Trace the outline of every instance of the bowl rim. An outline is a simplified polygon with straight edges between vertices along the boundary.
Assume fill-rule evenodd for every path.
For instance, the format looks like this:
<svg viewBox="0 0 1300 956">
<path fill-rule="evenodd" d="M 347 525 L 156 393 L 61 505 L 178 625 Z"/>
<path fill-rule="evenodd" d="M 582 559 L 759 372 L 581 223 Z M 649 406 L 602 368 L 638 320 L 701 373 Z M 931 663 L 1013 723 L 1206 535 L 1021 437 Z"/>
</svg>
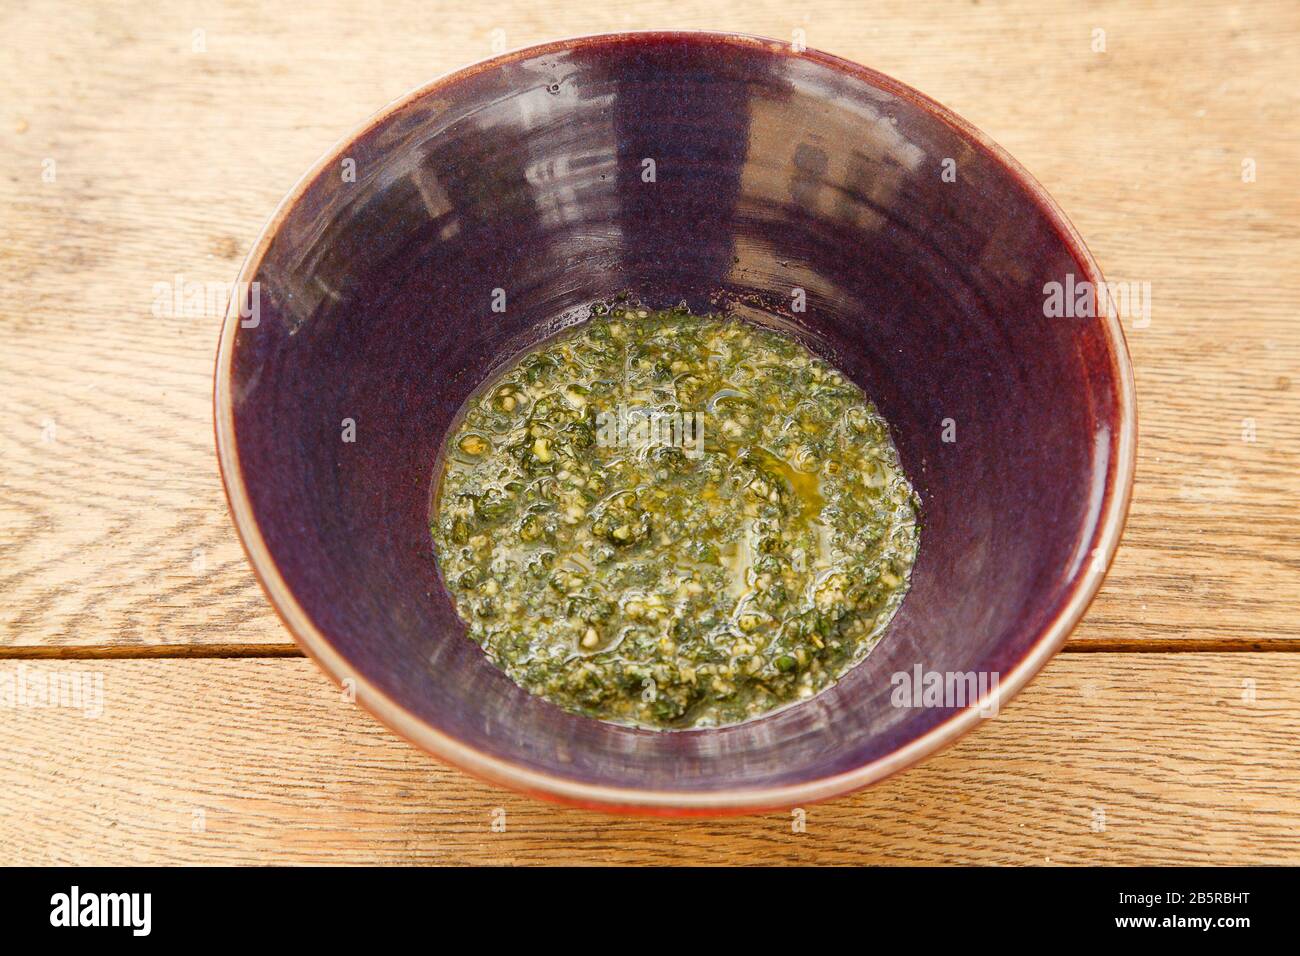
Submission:
<svg viewBox="0 0 1300 956">
<path fill-rule="evenodd" d="M 335 682 L 354 691 L 356 701 L 382 723 L 424 751 L 480 779 L 560 803 L 608 812 L 674 816 L 739 814 L 794 807 L 847 794 L 883 780 L 956 741 L 984 718 L 975 702 L 893 751 L 849 771 L 796 784 L 693 792 L 591 784 L 524 767 L 476 749 L 424 722 L 352 669 L 297 602 L 271 556 L 253 514 L 235 439 L 231 370 L 235 339 L 240 327 L 239 296 L 233 295 L 223 321 L 214 370 L 214 428 L 218 463 L 229 508 L 239 539 L 264 593 L 299 647 Z M 292 187 L 274 210 L 242 263 L 234 289 L 249 287 L 284 220 L 318 176 L 346 154 L 347 147 L 409 104 L 482 71 L 522 59 L 591 46 L 638 42 L 708 42 L 803 57 L 901 98 L 937 118 L 1004 167 L 1037 205 L 1097 290 L 1105 288 L 1101 271 L 1080 235 L 1059 206 L 1029 172 L 984 133 L 930 97 L 874 69 L 810 48 L 797 50 L 788 42 L 743 33 L 685 30 L 643 30 L 575 36 L 515 49 L 446 73 L 388 103 L 332 145 Z M 1070 584 L 1069 597 L 1020 660 L 998 681 L 994 713 L 998 713 L 1059 650 L 1094 598 L 1115 555 L 1127 517 L 1135 474 L 1137 425 L 1133 372 L 1120 317 L 1114 309 L 1100 309 L 1117 393 L 1117 454 L 1106 470 L 1110 505 L 1099 519 L 1090 561 L 1081 562 Z"/>
</svg>

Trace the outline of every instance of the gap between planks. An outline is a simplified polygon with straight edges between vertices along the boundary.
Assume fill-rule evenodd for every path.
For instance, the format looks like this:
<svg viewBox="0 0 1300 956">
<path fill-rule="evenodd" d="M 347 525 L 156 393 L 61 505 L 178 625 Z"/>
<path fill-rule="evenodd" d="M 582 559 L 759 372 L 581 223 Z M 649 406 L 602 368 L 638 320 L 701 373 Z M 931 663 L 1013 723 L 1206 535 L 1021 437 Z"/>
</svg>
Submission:
<svg viewBox="0 0 1300 956">
<path fill-rule="evenodd" d="M 305 655 L 295 644 L 223 643 L 199 645 L 166 644 L 154 645 L 54 645 L 0 646 L 0 660 L 102 660 L 299 658 Z M 1067 642 L 1061 653 L 1231 653 L 1300 652 L 1300 642 L 1292 638 L 1266 638 L 1254 640 L 1230 639 L 1201 639 L 1148 638 L 1144 639 L 1086 639 Z"/>
</svg>

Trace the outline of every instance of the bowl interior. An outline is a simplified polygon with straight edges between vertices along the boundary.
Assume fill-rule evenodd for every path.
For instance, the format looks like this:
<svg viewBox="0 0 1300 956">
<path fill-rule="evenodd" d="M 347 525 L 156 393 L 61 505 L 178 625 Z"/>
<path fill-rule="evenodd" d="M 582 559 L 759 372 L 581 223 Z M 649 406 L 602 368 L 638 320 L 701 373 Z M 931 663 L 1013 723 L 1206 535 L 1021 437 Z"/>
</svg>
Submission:
<svg viewBox="0 0 1300 956">
<path fill-rule="evenodd" d="M 1044 317 L 1044 284 L 1093 277 L 1088 261 L 1028 184 L 971 135 L 885 79 L 819 54 L 795 55 L 771 43 L 706 35 L 631 36 L 575 40 L 510 55 L 436 84 L 384 114 L 313 173 L 251 258 L 244 277 L 258 282 L 258 322 L 236 329 L 223 392 L 234 431 L 226 470 L 292 600 L 347 666 L 412 718 L 488 758 L 581 784 L 692 795 L 787 786 L 841 774 L 888 755 L 953 717 L 953 707 L 894 707 L 892 674 L 924 671 L 1006 673 L 1026 657 L 1080 586 L 1117 489 L 1119 390 L 1115 344 L 1099 320 Z M 502 361 L 621 290 L 649 303 L 779 314 L 865 390 L 889 420 L 906 469 L 922 500 L 922 544 L 909 595 L 880 646 L 831 691 L 746 725 L 705 731 L 654 733 L 571 716 L 515 687 L 468 639 L 436 572 L 427 520 L 435 453 L 464 399 Z M 492 310 L 496 290 L 505 290 L 505 312 Z"/>
</svg>

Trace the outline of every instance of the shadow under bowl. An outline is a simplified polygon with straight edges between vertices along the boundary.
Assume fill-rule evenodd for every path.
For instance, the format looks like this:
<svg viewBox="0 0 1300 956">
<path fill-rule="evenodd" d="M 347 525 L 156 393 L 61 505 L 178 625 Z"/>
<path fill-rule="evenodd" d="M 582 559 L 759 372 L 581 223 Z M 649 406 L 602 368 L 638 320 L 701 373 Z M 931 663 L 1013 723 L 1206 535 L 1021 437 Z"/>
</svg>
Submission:
<svg viewBox="0 0 1300 956">
<path fill-rule="evenodd" d="M 351 680 L 359 702 L 417 745 L 477 775 L 547 797 L 605 809 L 673 814 L 736 812 L 809 803 L 869 784 L 950 742 L 981 718 L 975 701 L 899 707 L 900 674 L 997 675 L 996 707 L 1024 684 L 1059 647 L 1096 590 L 1118 542 L 1131 488 L 1136 430 L 1131 372 L 1116 318 L 1046 316 L 1044 292 L 1058 282 L 1069 296 L 1102 277 L 1078 236 L 1046 193 L 998 147 L 935 102 L 883 75 L 830 56 L 748 36 L 694 33 L 646 33 L 576 38 L 507 54 L 436 81 L 385 109 L 323 159 L 284 200 L 245 263 L 225 325 L 218 354 L 215 405 L 219 457 L 235 522 L 260 581 L 296 639 L 336 680 Z M 922 501 L 921 549 L 907 598 L 878 648 L 832 688 L 801 704 L 737 726 L 665 734 L 573 716 L 515 686 L 468 638 L 436 570 L 427 518 L 435 459 L 449 425 L 469 394 L 502 362 L 623 290 L 650 304 L 774 314 L 862 387 L 889 421 L 904 466 Z"/>
</svg>

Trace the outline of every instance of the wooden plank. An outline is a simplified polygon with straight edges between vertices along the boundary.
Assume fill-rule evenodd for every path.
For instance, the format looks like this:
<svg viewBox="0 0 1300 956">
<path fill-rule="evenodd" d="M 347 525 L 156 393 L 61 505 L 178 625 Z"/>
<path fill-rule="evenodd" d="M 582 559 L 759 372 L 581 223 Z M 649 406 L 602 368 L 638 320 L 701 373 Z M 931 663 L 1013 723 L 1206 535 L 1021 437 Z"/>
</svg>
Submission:
<svg viewBox="0 0 1300 956">
<path fill-rule="evenodd" d="M 1300 756 L 1293 739 L 1300 716 L 1300 659 L 1293 654 L 1078 654 L 1061 656 L 1006 710 L 944 753 L 862 794 L 807 808 L 806 833 L 794 833 L 789 813 L 700 821 L 620 819 L 543 804 L 469 779 L 424 757 L 363 714 L 305 660 L 116 661 L 87 664 L 2 662 L 0 673 L 101 675 L 104 707 L 98 719 L 71 709 L 0 709 L 0 863 L 699 863 L 979 863 L 983 864 L 1300 863 Z M 497 809 L 505 812 L 505 832 L 491 830 Z"/>
<path fill-rule="evenodd" d="M 929 4 L 816 0 L 795 10 L 776 0 L 684 4 L 676 0 L 610 0 L 604 4 L 535 5 L 516 0 L 477 6 L 434 0 L 358 7 L 338 0 L 304 16 L 297 5 L 254 2 L 87 5 L 47 0 L 0 10 L 0 29 L 12 48 L 33 54 L 0 58 L 0 257 L 0 646 L 111 648 L 193 644 L 289 646 L 248 569 L 227 518 L 212 450 L 209 395 L 219 309 L 155 309 L 156 283 L 228 282 L 274 204 L 323 149 L 381 104 L 439 73 L 489 54 L 496 29 L 509 47 L 580 33 L 662 26 L 733 29 L 787 38 L 804 29 L 809 44 L 882 69 L 944 101 L 1006 145 L 1061 200 L 1112 279 L 1152 283 L 1151 325 L 1130 330 L 1142 424 L 1137 493 L 1125 546 L 1078 640 L 1139 647 L 1144 640 L 1255 643 L 1300 637 L 1300 548 L 1293 533 L 1300 465 L 1300 332 L 1291 311 L 1300 294 L 1300 194 L 1292 169 L 1300 144 L 1294 50 L 1300 39 L 1300 9 L 1292 0 L 1132 6 L 1126 3 Z M 1241 182 L 1243 159 L 1257 162 L 1257 182 Z M 1106 30 L 1106 52 L 1091 50 L 1097 28 Z M 1254 422 L 1255 442 L 1242 441 L 1245 420 Z"/>
</svg>

